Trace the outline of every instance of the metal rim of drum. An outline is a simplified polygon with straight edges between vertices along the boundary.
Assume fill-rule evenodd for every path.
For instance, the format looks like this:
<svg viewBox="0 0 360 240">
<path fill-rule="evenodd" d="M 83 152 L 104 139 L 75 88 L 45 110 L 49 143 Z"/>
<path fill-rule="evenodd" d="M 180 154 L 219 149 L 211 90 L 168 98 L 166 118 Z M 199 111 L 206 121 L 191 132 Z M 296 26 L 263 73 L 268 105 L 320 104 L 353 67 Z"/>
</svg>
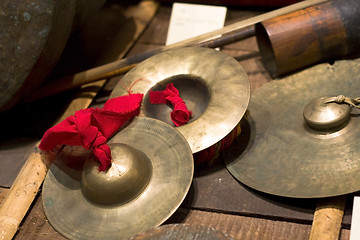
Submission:
<svg viewBox="0 0 360 240">
<path fill-rule="evenodd" d="M 360 136 L 358 129 L 359 121 L 357 114 L 353 114 L 341 129 L 325 132 L 315 130 L 306 125 L 303 115 L 304 106 L 322 96 L 336 96 L 340 94 L 351 97 L 356 97 L 360 88 L 359 79 L 355 79 L 360 65 L 360 61 L 338 61 L 331 67 L 327 64 L 322 64 L 302 72 L 277 81 L 270 82 L 254 92 L 248 108 L 247 121 L 247 130 L 244 126 L 242 137 L 248 130 L 248 140 L 240 137 L 239 141 L 245 140 L 243 149 L 236 154 L 230 153 L 224 155 L 227 169 L 240 182 L 252 188 L 265 193 L 286 197 L 301 198 L 307 198 L 330 197 L 355 192 L 360 189 L 359 178 L 360 163 L 358 156 L 359 147 L 357 143 Z"/>
<path fill-rule="evenodd" d="M 63 150 L 59 153 L 55 163 L 51 166 L 45 179 L 42 193 L 44 212 L 50 224 L 61 234 L 70 239 L 127 239 L 138 233 L 160 225 L 175 212 L 187 194 L 192 181 L 194 169 L 192 153 L 187 141 L 176 129 L 161 121 L 152 118 L 136 117 L 131 123 L 116 134 L 108 143 L 124 143 L 145 153 L 151 161 L 153 172 L 147 187 L 138 197 L 122 205 L 105 206 L 94 203 L 85 198 L 81 190 L 81 170 L 64 166 L 64 161 L 68 161 L 69 154 L 75 161 L 92 154 L 81 147 L 65 146 L 69 151 L 68 155 L 61 156 Z"/>
<path fill-rule="evenodd" d="M 205 94 L 202 92 L 207 92 L 208 98 L 204 97 L 203 102 L 194 102 L 190 98 L 183 97 L 188 109 L 193 112 L 194 117 L 186 124 L 175 128 L 186 138 L 191 148 L 193 153 L 206 149 L 219 141 L 235 128 L 243 116 L 247 108 L 250 98 L 250 85 L 247 74 L 240 64 L 232 57 L 222 52 L 212 49 L 196 47 L 185 47 L 160 53 L 144 61 L 128 72 L 115 87 L 110 97 L 112 98 L 125 95 L 131 90 L 131 92 L 144 94 L 144 100 L 140 112 L 140 116 L 151 117 L 155 117 L 149 115 L 148 106 L 150 106 L 148 94 L 150 90 L 158 90 L 160 86 L 164 88 L 165 83 L 170 83 L 174 79 L 174 86 L 178 88 L 180 92 L 180 98 L 190 87 L 184 87 L 184 91 L 181 91 L 182 85 L 192 83 L 199 86 L 199 92 L 196 92 L 191 96 Z M 199 105 L 206 105 L 203 110 L 197 112 L 192 110 Z M 186 83 L 181 81 L 183 79 L 188 81 Z"/>
</svg>

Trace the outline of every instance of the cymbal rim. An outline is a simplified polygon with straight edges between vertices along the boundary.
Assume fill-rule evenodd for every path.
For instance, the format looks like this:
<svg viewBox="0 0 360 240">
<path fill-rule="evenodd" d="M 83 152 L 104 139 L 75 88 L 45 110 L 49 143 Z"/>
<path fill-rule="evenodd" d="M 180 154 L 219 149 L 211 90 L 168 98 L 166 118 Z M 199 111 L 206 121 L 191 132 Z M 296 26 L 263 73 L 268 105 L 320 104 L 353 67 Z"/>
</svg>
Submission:
<svg viewBox="0 0 360 240">
<path fill-rule="evenodd" d="M 140 63 L 126 74 L 116 86 L 110 96 L 112 98 L 128 94 L 129 89 L 135 93 L 142 93 L 145 95 L 163 81 L 172 77 L 182 75 L 187 75 L 202 79 L 208 90 L 210 98 L 206 109 L 197 119 L 191 119 L 187 124 L 175 128 L 186 138 L 194 154 L 213 145 L 222 139 L 235 128 L 243 116 L 247 108 L 250 98 L 250 84 L 247 74 L 240 64 L 232 57 L 220 51 L 212 49 L 196 47 L 188 47 L 166 51 L 156 55 Z M 140 116 L 149 117 L 144 109 L 145 104 L 143 103 L 140 110 Z"/>
<path fill-rule="evenodd" d="M 44 212 L 51 225 L 61 234 L 70 239 L 127 239 L 137 233 L 157 226 L 164 222 L 180 205 L 186 196 L 191 184 L 194 170 L 192 152 L 185 138 L 174 128 L 156 119 L 136 117 L 132 122 L 113 137 L 109 142 L 119 142 L 128 144 L 142 151 L 149 156 L 154 167 L 151 179 L 143 193 L 133 200 L 123 205 L 110 207 L 94 204 L 87 200 L 81 192 L 79 179 L 82 171 L 71 169 L 67 174 L 54 163 L 50 168 L 44 182 L 43 191 L 43 204 Z M 144 147 L 145 142 L 149 142 L 148 146 Z"/>
<path fill-rule="evenodd" d="M 303 109 L 306 104 L 315 98 L 323 96 L 336 96 L 340 93 L 349 97 L 357 96 L 360 85 L 359 79 L 354 79 L 360 66 L 360 60 L 354 62 L 340 61 L 330 68 L 327 64 L 322 64 L 298 74 L 293 75 L 286 78 L 270 82 L 253 93 L 248 109 L 248 120 L 250 138 L 244 151 L 235 156 L 224 159 L 227 169 L 240 182 L 256 190 L 273 195 L 296 198 L 315 198 L 336 196 L 358 191 L 360 187 L 359 181 L 360 161 L 357 153 L 359 148 L 357 144 L 360 134 L 357 127 L 360 123 L 360 118 L 355 114 L 344 127 L 336 132 L 316 134 L 310 128 L 306 128 L 302 114 Z"/>
</svg>

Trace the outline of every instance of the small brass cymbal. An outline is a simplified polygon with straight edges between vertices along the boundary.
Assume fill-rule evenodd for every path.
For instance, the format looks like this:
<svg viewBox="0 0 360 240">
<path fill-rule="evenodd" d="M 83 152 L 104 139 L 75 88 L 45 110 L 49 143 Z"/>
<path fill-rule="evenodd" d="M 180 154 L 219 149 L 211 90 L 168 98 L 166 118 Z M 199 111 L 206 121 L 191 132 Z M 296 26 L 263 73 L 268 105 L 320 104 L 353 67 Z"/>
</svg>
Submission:
<svg viewBox="0 0 360 240">
<path fill-rule="evenodd" d="M 180 93 L 180 97 L 184 100 L 187 107 L 192 113 L 192 117 L 187 124 L 177 127 L 177 129 L 187 140 L 191 148 L 193 153 L 206 149 L 222 139 L 235 128 L 243 116 L 247 108 L 250 97 L 250 85 L 247 74 L 241 66 L 235 59 L 224 53 L 213 49 L 194 47 L 187 47 L 178 49 L 170 50 L 156 55 L 144 61 L 128 72 L 119 82 L 115 87 L 110 97 L 112 98 L 125 95 L 130 91 L 134 93 L 144 93 L 144 99 L 140 111 L 140 116 L 144 116 L 159 119 L 175 127 L 169 115 L 172 110 L 171 106 L 151 104 L 149 100 L 149 94 L 150 90 L 157 91 L 165 89 L 167 83 L 173 83 Z"/>
<path fill-rule="evenodd" d="M 243 141 L 243 150 L 235 154 L 228 152 L 225 156 L 226 167 L 232 175 L 243 184 L 260 191 L 271 194 L 287 197 L 305 198 L 326 197 L 334 196 L 360 191 L 360 149 L 358 143 L 360 139 L 360 125 L 359 110 L 344 103 L 329 102 L 334 96 L 343 95 L 354 99 L 360 95 L 360 60 L 352 61 L 337 61 L 334 65 L 322 64 L 298 73 L 283 79 L 270 82 L 254 92 L 251 98 L 246 119 L 243 130 L 238 142 Z"/>
<path fill-rule="evenodd" d="M 191 185 L 194 169 L 192 152 L 185 138 L 174 128 L 162 121 L 150 118 L 137 117 L 117 133 L 108 143 L 111 149 L 112 161 L 110 168 L 105 172 L 98 172 L 98 165 L 93 158 L 92 152 L 77 146 L 66 146 L 58 155 L 54 163 L 50 168 L 44 182 L 43 191 L 43 206 L 45 214 L 51 225 L 61 234 L 70 239 L 126 239 L 138 233 L 158 226 L 174 213 L 185 197 Z"/>
</svg>

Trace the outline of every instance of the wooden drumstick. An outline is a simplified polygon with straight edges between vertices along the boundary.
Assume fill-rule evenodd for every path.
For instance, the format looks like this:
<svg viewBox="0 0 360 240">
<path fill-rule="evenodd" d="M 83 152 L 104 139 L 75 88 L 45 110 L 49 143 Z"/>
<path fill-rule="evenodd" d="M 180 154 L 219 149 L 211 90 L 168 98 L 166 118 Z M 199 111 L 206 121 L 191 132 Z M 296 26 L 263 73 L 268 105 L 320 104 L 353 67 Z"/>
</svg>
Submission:
<svg viewBox="0 0 360 240">
<path fill-rule="evenodd" d="M 45 97 L 71 89 L 78 87 L 84 84 L 107 78 L 116 76 L 125 73 L 139 63 L 156 54 L 171 49 L 183 47 L 196 46 L 217 47 L 229 43 L 229 41 L 233 40 L 233 42 L 252 34 L 252 26 L 259 22 L 279 16 L 322 3 L 329 1 L 330 0 L 308 0 L 297 3 L 256 16 L 228 25 L 223 28 L 216 30 L 194 37 L 162 47 L 130 57 L 122 59 L 100 66 L 52 82 L 35 91 L 26 101 L 31 101 Z M 216 41 L 208 41 L 208 39 L 213 39 L 215 37 Z"/>
<path fill-rule="evenodd" d="M 341 195 L 343 196 L 320 199 L 317 205 L 314 215 L 310 236 L 309 240 L 324 240 L 322 239 L 331 240 L 338 240 L 339 238 L 344 211 L 346 203 L 346 195 Z"/>
</svg>

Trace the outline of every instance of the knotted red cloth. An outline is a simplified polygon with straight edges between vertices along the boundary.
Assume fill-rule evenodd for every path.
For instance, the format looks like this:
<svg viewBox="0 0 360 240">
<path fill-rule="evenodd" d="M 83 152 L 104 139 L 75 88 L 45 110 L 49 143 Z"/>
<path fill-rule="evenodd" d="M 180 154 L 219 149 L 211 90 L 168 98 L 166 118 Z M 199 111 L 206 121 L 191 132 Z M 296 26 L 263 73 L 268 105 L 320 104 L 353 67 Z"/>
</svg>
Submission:
<svg viewBox="0 0 360 240">
<path fill-rule="evenodd" d="M 102 109 L 98 109 L 90 108 L 76 111 L 74 115 L 67 118 L 58 124 L 46 131 L 40 143 L 39 148 L 46 151 L 51 150 L 58 145 L 75 145 L 82 146 L 86 149 L 91 149 L 100 163 L 99 168 L 100 171 L 106 171 L 110 165 L 111 161 L 111 151 L 109 147 L 106 143 L 108 138 L 118 131 L 120 127 L 124 125 L 129 120 L 138 115 L 143 96 L 143 94 L 131 94 L 107 100 Z"/>
<path fill-rule="evenodd" d="M 172 83 L 169 83 L 163 91 L 150 91 L 149 95 L 150 101 L 153 104 L 164 104 L 168 102 L 172 104 L 173 108 L 173 110 L 171 113 L 171 118 L 173 122 L 176 126 L 180 126 L 183 125 L 188 122 L 190 118 L 192 113 L 187 108 L 183 99 L 179 96 L 179 92 Z"/>
</svg>

